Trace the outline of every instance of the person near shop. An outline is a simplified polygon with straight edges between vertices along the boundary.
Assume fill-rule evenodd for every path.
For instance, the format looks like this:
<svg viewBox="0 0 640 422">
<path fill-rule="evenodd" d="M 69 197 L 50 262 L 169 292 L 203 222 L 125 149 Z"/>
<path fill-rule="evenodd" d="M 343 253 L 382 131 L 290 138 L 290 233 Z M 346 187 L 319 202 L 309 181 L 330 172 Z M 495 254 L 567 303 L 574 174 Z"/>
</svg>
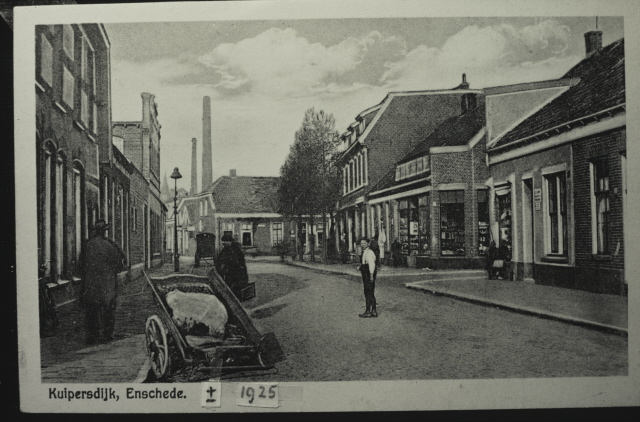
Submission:
<svg viewBox="0 0 640 422">
<path fill-rule="evenodd" d="M 216 262 L 216 269 L 225 282 L 234 293 L 248 283 L 248 274 L 244 255 L 241 246 L 235 241 L 231 235 L 226 234 L 221 238 L 223 246 Z"/>
<path fill-rule="evenodd" d="M 80 295 L 80 303 L 85 313 L 86 337 L 86 343 L 91 344 L 101 341 L 106 342 L 112 340 L 115 327 L 115 313 L 117 308 L 118 284 L 118 273 L 125 269 L 125 256 L 118 246 L 106 237 L 106 233 L 111 226 L 102 219 L 98 219 L 94 226 L 94 235 L 84 244 L 80 257 L 80 263 L 82 279 L 82 287 Z"/>
<path fill-rule="evenodd" d="M 510 279 L 509 263 L 511 259 L 511 252 L 509 248 L 506 240 L 502 239 L 498 248 L 497 253 L 497 258 L 495 259 L 502 261 L 503 264 L 501 268 L 498 270 L 496 275 L 498 279 L 502 279 L 506 280 Z"/>
<path fill-rule="evenodd" d="M 370 247 L 370 240 L 365 237 L 360 240 L 360 245 L 363 251 L 360 260 L 360 264 L 356 267 L 361 273 L 363 281 L 366 308 L 364 313 L 358 316 L 362 318 L 366 318 L 377 317 L 376 301 L 375 296 L 376 259 L 374 251 Z"/>
<path fill-rule="evenodd" d="M 401 249 L 402 249 L 402 246 L 399 240 L 397 238 L 392 242 L 391 247 L 391 252 L 393 264 L 394 267 L 399 267 L 403 265 L 403 261 Z"/>
<path fill-rule="evenodd" d="M 488 275 L 488 279 L 494 279 L 494 262 L 497 257 L 497 248 L 494 240 L 491 240 L 490 245 L 487 251 L 486 258 L 486 263 L 485 267 L 487 271 Z"/>
</svg>

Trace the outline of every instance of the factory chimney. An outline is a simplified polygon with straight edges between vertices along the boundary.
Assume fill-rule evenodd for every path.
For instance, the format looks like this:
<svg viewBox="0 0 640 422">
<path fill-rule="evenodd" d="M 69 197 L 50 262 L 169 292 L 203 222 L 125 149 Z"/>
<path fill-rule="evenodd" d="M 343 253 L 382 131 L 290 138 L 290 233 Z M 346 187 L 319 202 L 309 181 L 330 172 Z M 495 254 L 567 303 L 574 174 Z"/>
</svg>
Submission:
<svg viewBox="0 0 640 422">
<path fill-rule="evenodd" d="M 193 137 L 191 141 L 192 143 L 192 152 L 191 175 L 191 189 L 190 196 L 195 196 L 197 193 L 197 147 L 197 139 Z"/>
<path fill-rule="evenodd" d="M 211 117 L 211 102 L 210 97 L 206 96 L 203 99 L 203 137 L 202 160 L 202 190 L 206 189 L 211 185 L 213 180 L 212 163 Z"/>
</svg>

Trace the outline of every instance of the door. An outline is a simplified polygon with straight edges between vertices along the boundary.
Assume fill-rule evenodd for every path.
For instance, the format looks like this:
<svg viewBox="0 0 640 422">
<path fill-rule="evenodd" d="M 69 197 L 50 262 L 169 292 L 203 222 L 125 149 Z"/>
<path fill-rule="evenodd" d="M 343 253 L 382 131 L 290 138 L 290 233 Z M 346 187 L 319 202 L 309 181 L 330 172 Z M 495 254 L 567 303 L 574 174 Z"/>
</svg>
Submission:
<svg viewBox="0 0 640 422">
<path fill-rule="evenodd" d="M 534 247 L 535 242 L 534 241 L 534 209 L 535 203 L 533 183 L 533 178 L 522 180 L 523 198 L 522 208 L 523 222 L 523 279 L 527 280 L 527 279 L 531 280 L 535 279 L 534 274 L 534 258 L 535 254 Z"/>
</svg>

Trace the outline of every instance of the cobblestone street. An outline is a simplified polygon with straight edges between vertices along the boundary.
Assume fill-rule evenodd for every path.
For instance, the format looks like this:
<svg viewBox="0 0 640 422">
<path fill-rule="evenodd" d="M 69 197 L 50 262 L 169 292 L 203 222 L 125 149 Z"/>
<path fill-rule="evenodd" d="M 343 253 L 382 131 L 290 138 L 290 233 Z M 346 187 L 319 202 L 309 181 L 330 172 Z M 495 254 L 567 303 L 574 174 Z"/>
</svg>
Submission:
<svg viewBox="0 0 640 422">
<path fill-rule="evenodd" d="M 257 298 L 245 304 L 261 332 L 275 331 L 288 359 L 277 364 L 278 374 L 253 378 L 257 380 L 312 381 L 443 379 L 598 376 L 627 375 L 627 340 L 619 336 L 441 297 L 430 296 L 406 289 L 398 289 L 396 283 L 386 284 L 383 278 L 376 283 L 379 317 L 375 319 L 361 319 L 356 315 L 364 310 L 362 284 L 344 276 L 319 274 L 303 269 L 272 264 L 254 264 L 250 269 L 253 281 L 257 281 Z"/>
<path fill-rule="evenodd" d="M 287 358 L 275 366 L 277 370 L 242 378 L 248 381 L 320 381 L 563 377 L 627 375 L 627 339 L 621 336 L 456 300 L 447 297 L 430 295 L 401 287 L 396 278 L 381 277 L 376 284 L 379 317 L 375 319 L 357 318 L 364 306 L 362 284 L 352 276 L 320 273 L 313 270 L 275 263 L 249 261 L 250 279 L 256 283 L 256 297 L 242 304 L 261 333 L 275 332 Z M 117 313 L 116 339 L 110 344 L 88 347 L 84 345 L 83 316 L 75 303 L 59 308 L 62 324 L 56 336 L 42 339 L 42 366 L 44 382 L 116 382 L 116 371 L 129 377 L 118 382 L 132 382 L 145 362 L 144 323 L 149 316 L 158 313 L 144 278 L 123 285 Z M 102 361 L 112 346 L 108 361 Z"/>
</svg>

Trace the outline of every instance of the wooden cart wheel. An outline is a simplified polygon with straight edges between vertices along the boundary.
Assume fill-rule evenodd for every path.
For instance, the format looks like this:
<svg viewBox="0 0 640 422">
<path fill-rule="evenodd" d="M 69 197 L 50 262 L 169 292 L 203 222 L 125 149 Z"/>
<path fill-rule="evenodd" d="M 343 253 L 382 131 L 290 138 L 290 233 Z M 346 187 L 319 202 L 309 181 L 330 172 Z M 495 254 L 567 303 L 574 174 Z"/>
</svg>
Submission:
<svg viewBox="0 0 640 422">
<path fill-rule="evenodd" d="M 168 374 L 169 364 L 169 348 L 166 330 L 161 320 L 156 314 L 147 319 L 145 332 L 146 334 L 147 346 L 152 370 L 157 379 L 162 379 Z"/>
</svg>

